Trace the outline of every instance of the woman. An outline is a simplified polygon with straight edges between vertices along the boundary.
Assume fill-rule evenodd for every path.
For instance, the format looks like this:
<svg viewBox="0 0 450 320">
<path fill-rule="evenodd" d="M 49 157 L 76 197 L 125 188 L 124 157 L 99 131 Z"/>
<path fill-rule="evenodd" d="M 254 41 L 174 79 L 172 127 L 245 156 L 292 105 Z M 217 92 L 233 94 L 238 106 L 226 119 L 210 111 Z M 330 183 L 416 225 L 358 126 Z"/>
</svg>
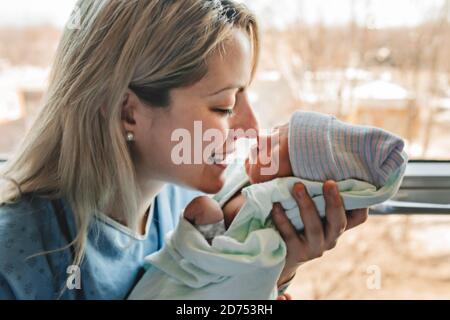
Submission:
<svg viewBox="0 0 450 320">
<path fill-rule="evenodd" d="M 177 142 L 172 141 L 171 136 L 175 129 L 184 129 L 194 134 L 194 122 L 201 121 L 203 130 L 215 129 L 225 134 L 231 129 L 257 129 L 257 123 L 247 96 L 247 89 L 254 75 L 259 53 L 258 27 L 254 16 L 243 6 L 228 0 L 139 1 L 107 1 L 79 0 L 78 7 L 82 22 L 79 29 L 65 29 L 54 63 L 44 105 L 16 153 L 1 170 L 3 178 L 0 191 L 0 299 L 125 299 L 142 274 L 143 257 L 161 248 L 165 234 L 176 226 L 180 211 L 200 192 L 215 193 L 222 188 L 224 166 L 209 163 L 175 165 L 170 153 Z M 280 287 L 288 282 L 302 263 L 321 256 L 324 251 L 333 248 L 342 232 L 363 222 L 368 215 L 365 209 L 346 215 L 333 181 L 325 185 L 327 197 L 327 223 L 322 223 L 311 199 L 300 184 L 294 188 L 305 226 L 304 234 L 297 234 L 280 207 L 274 205 L 273 218 L 288 248 L 285 267 L 279 279 Z M 233 145 L 228 142 L 213 152 L 213 157 L 233 152 Z M 234 141 L 241 136 L 231 136 L 227 140 Z"/>
</svg>

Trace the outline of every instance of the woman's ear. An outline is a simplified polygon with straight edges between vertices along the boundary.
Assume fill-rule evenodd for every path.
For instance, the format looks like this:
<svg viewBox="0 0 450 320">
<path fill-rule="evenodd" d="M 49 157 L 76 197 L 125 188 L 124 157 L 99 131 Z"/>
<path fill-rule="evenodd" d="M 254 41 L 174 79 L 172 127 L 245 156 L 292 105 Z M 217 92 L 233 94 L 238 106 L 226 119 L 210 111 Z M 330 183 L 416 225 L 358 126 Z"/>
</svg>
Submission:
<svg viewBox="0 0 450 320">
<path fill-rule="evenodd" d="M 137 95 L 133 91 L 128 89 L 124 95 L 122 100 L 121 113 L 121 120 L 123 128 L 127 135 L 132 134 L 136 140 L 139 140 L 139 137 L 145 137 L 148 135 L 148 131 L 151 129 L 153 121 L 155 117 L 154 111 L 155 109 L 141 101 Z"/>
<path fill-rule="evenodd" d="M 136 118 L 137 112 L 138 114 L 138 109 L 143 107 L 138 97 L 131 91 L 127 90 L 122 100 L 121 113 L 121 118 L 125 131 L 130 132 L 134 132 L 137 123 Z"/>
</svg>

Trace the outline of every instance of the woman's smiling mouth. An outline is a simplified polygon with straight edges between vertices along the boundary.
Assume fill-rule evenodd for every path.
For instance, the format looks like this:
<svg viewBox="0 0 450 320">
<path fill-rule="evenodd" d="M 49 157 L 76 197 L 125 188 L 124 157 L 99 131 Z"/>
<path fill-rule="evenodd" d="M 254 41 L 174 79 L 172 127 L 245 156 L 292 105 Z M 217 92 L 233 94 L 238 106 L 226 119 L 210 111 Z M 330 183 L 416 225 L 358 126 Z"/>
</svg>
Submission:
<svg viewBox="0 0 450 320">
<path fill-rule="evenodd" d="M 235 151 L 234 149 L 230 151 L 229 151 L 226 153 L 216 153 L 216 152 L 211 155 L 209 159 L 209 163 L 219 167 L 223 169 L 227 168 L 227 167 L 231 160 L 230 159 L 233 154 L 234 156 Z"/>
</svg>

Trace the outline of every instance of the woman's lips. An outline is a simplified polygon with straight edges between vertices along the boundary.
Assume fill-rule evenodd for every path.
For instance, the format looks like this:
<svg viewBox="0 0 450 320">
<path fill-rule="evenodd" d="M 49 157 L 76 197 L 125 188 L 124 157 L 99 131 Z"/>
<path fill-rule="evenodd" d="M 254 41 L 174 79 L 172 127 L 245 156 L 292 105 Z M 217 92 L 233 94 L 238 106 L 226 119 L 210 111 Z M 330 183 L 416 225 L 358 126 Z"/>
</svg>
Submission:
<svg viewBox="0 0 450 320">
<path fill-rule="evenodd" d="M 223 170 L 227 168 L 228 166 L 225 164 L 216 164 L 218 163 L 214 164 L 214 166 L 218 167 Z"/>
<path fill-rule="evenodd" d="M 213 153 L 215 154 L 211 155 L 210 160 L 214 165 L 217 165 L 226 168 L 228 163 L 229 156 L 233 155 L 235 153 L 235 149 L 231 151 L 226 153 Z"/>
</svg>

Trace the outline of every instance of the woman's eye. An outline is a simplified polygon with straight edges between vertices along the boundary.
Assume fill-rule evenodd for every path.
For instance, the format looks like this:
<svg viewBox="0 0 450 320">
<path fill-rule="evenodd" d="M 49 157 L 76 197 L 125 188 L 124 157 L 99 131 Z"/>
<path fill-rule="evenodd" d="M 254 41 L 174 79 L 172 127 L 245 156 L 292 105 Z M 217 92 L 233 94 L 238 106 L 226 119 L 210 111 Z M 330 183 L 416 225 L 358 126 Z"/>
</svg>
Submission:
<svg viewBox="0 0 450 320">
<path fill-rule="evenodd" d="M 225 109 L 218 108 L 214 109 L 214 111 L 223 115 L 224 116 L 232 116 L 234 114 L 234 110 L 232 109 Z"/>
</svg>

